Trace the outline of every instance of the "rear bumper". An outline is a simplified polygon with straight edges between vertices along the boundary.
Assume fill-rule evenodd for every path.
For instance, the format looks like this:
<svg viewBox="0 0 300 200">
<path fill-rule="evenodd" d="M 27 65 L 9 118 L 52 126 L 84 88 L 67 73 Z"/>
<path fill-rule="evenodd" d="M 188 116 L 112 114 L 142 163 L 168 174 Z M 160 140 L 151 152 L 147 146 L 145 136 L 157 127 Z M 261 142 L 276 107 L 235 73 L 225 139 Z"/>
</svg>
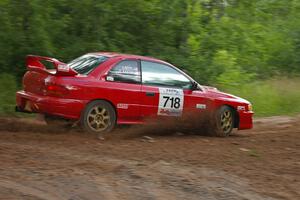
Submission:
<svg viewBox="0 0 300 200">
<path fill-rule="evenodd" d="M 81 112 L 84 107 L 86 103 L 85 101 L 72 99 L 67 99 L 54 97 L 44 96 L 34 94 L 23 91 L 18 91 L 16 94 L 16 111 L 20 112 L 35 113 L 39 113 L 52 115 L 70 119 L 79 119 L 80 117 Z"/>
<path fill-rule="evenodd" d="M 253 128 L 253 114 L 255 114 L 251 111 L 242 111 L 244 112 L 239 112 L 239 125 L 238 129 L 240 130 L 249 129 Z"/>
</svg>

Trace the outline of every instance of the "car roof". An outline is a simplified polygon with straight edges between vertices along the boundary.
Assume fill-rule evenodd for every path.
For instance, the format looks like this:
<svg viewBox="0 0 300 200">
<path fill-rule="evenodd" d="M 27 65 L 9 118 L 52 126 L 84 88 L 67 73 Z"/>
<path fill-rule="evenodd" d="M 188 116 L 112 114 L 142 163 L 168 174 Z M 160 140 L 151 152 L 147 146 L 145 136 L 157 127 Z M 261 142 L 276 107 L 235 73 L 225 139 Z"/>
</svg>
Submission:
<svg viewBox="0 0 300 200">
<path fill-rule="evenodd" d="M 175 66 L 165 61 L 151 57 L 137 55 L 129 54 L 125 54 L 113 52 L 95 52 L 91 53 L 88 54 L 91 54 L 105 56 L 110 58 L 115 57 L 119 57 L 123 59 L 131 59 L 129 58 L 135 59 L 139 59 L 149 61 L 156 62 L 164 64 L 175 67 L 176 68 Z M 177 68 L 180 72 L 184 74 L 191 80 L 193 80 L 194 79 L 183 71 Z"/>
<path fill-rule="evenodd" d="M 94 52 L 89 54 L 93 54 L 105 56 L 110 58 L 115 57 L 119 57 L 123 59 L 138 59 L 150 61 L 162 63 L 166 64 L 171 65 L 171 64 L 165 61 L 158 59 L 152 57 L 144 56 L 129 54 L 125 54 L 113 52 Z"/>
</svg>

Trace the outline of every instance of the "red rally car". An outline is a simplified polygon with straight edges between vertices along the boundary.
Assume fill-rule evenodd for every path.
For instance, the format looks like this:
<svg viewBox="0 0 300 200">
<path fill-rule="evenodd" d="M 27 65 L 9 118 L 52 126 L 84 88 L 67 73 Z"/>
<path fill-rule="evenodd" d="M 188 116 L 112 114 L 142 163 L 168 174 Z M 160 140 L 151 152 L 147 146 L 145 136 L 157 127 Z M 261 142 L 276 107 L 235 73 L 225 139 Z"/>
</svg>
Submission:
<svg viewBox="0 0 300 200">
<path fill-rule="evenodd" d="M 188 113 L 199 113 L 207 111 L 214 114 L 217 126 L 214 128 L 218 136 L 226 136 L 230 134 L 233 128 L 242 129 L 252 129 L 252 105 L 247 101 L 238 97 L 218 91 L 216 88 L 200 85 L 189 76 L 174 66 L 164 61 L 148 57 L 105 52 L 99 53 L 88 53 L 66 64 L 52 58 L 29 55 L 26 60 L 27 70 L 23 78 L 23 90 L 16 92 L 16 111 L 44 114 L 47 123 L 56 118 L 79 121 L 85 131 L 96 133 L 108 132 L 114 128 L 116 124 L 142 124 L 150 119 L 160 119 L 166 117 L 181 117 Z M 46 68 L 50 62 L 53 66 L 53 69 Z"/>
</svg>

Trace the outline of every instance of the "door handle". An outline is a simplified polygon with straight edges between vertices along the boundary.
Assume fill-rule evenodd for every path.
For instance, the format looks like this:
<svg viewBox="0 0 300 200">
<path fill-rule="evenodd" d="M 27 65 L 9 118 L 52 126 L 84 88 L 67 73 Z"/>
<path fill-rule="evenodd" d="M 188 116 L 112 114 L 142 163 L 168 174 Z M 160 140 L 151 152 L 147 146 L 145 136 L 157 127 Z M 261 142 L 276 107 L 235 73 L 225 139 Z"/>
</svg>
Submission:
<svg viewBox="0 0 300 200">
<path fill-rule="evenodd" d="M 146 92 L 146 96 L 151 96 L 149 97 L 155 96 L 155 93 L 153 92 Z"/>
</svg>

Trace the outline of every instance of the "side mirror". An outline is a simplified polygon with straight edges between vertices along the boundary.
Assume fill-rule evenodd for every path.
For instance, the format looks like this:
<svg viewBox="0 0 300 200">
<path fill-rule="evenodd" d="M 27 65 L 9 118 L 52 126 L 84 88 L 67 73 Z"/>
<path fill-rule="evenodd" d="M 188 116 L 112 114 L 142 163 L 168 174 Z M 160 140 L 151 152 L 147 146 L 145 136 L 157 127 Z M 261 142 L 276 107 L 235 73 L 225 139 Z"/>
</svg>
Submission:
<svg viewBox="0 0 300 200">
<path fill-rule="evenodd" d="M 197 82 L 195 80 L 194 82 L 193 80 L 191 89 L 194 90 L 201 90 L 201 88 Z"/>
</svg>

